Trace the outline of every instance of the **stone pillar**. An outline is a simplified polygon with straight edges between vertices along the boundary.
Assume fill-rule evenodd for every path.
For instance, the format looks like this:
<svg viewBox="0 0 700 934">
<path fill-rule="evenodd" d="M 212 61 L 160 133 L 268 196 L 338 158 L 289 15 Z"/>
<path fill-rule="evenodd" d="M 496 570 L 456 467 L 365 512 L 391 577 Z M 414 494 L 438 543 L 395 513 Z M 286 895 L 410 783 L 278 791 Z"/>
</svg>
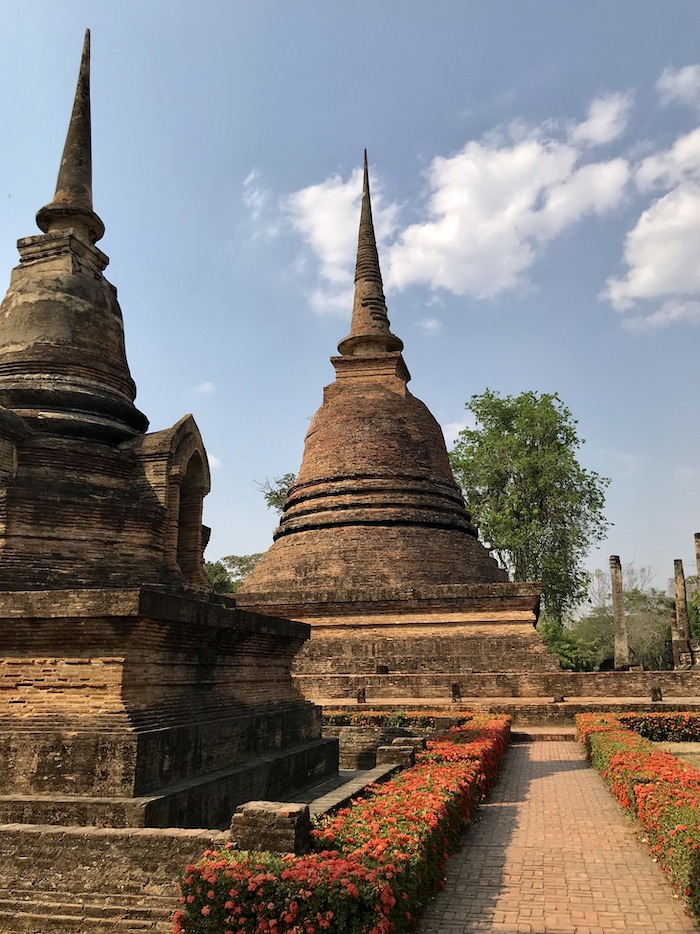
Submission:
<svg viewBox="0 0 700 934">
<path fill-rule="evenodd" d="M 623 600 L 622 570 L 619 556 L 610 556 L 610 567 L 612 586 L 613 618 L 614 626 L 614 665 L 616 670 L 629 666 L 629 649 L 627 628 Z"/>
<path fill-rule="evenodd" d="M 689 641 L 690 633 L 683 566 L 681 559 L 674 559 L 675 611 L 672 624 L 672 641 L 674 668 L 687 669 L 692 665 L 692 656 Z"/>
<path fill-rule="evenodd" d="M 694 536 L 695 552 L 697 573 L 696 584 L 696 599 L 700 592 L 700 532 L 696 532 Z M 700 641 L 697 637 L 693 638 L 691 632 L 691 637 L 689 643 L 693 667 L 700 667 Z"/>
<path fill-rule="evenodd" d="M 683 564 L 681 559 L 674 559 L 674 566 L 675 599 L 676 609 L 676 626 L 680 638 L 686 640 L 690 639 L 690 630 Z"/>
</svg>

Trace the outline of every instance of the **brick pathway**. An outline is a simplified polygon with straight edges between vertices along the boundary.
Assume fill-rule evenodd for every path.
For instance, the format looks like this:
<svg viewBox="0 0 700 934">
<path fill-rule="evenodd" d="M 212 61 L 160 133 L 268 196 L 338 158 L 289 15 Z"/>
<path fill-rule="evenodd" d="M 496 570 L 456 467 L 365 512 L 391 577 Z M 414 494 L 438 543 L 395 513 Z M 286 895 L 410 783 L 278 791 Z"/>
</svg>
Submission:
<svg viewBox="0 0 700 934">
<path fill-rule="evenodd" d="M 593 769 L 588 766 L 576 742 L 536 742 L 511 746 L 502 775 L 491 797 L 480 809 L 480 820 L 466 832 L 462 849 L 453 855 L 448 864 L 445 888 L 428 909 L 420 929 L 421 934 L 466 934 L 470 932 L 498 932 L 502 934 L 612 934 L 619 932 L 695 934 L 699 929 L 687 914 L 657 866 L 636 839 L 628 821 Z"/>
</svg>

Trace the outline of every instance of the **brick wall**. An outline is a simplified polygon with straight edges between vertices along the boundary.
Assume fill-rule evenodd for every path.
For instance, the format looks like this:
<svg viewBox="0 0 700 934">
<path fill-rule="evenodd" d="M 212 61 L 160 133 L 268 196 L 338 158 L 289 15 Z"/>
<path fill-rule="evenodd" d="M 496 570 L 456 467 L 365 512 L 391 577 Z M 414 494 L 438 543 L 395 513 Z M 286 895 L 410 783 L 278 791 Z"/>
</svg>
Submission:
<svg viewBox="0 0 700 934">
<path fill-rule="evenodd" d="M 368 704 L 377 699 L 388 698 L 431 699 L 450 698 L 452 682 L 460 683 L 462 698 L 549 697 L 559 696 L 589 698 L 619 698 L 650 697 L 652 686 L 660 686 L 665 697 L 696 697 L 700 692 L 700 671 L 621 672 L 596 672 L 590 673 L 561 671 L 557 672 L 517 672 L 461 674 L 447 672 L 443 674 L 381 675 L 297 675 L 296 680 L 307 697 L 318 700 L 333 699 L 354 702 L 359 688 L 365 687 Z"/>
<path fill-rule="evenodd" d="M 117 829 L 5 825 L 0 836 L 0 891 L 13 893 L 19 909 L 23 893 L 30 897 L 37 893 L 55 893 L 57 902 L 66 893 L 87 896 L 98 893 L 109 894 L 117 898 L 121 895 L 159 895 L 172 899 L 172 910 L 176 909 L 178 892 L 177 881 L 188 862 L 198 859 L 206 848 L 224 847 L 231 837 L 228 832 L 199 830 Z"/>
</svg>

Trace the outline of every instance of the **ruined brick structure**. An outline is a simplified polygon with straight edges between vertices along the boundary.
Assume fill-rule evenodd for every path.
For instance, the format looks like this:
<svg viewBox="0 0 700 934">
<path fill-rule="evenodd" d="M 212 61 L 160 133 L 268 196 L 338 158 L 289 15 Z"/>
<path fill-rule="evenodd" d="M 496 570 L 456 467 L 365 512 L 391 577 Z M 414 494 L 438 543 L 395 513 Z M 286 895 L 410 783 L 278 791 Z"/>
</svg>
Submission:
<svg viewBox="0 0 700 934">
<path fill-rule="evenodd" d="M 366 683 L 369 698 L 400 690 L 400 680 L 419 672 L 443 679 L 438 693 L 449 693 L 451 677 L 477 671 L 558 671 L 559 665 L 534 629 L 539 603 L 539 584 L 512 584 L 481 542 L 451 471 L 442 431 L 429 410 L 406 388 L 410 376 L 402 355 L 403 342 L 390 331 L 372 219 L 366 155 L 351 331 L 339 344 L 340 355 L 332 358 L 337 380 L 325 388 L 323 402 L 307 432 L 302 466 L 288 496 L 275 541 L 245 581 L 237 596 L 237 605 L 311 623 L 313 638 L 296 660 L 295 675 L 309 697 L 350 697 Z"/>
<path fill-rule="evenodd" d="M 92 206 L 88 35 L 84 48 L 76 96 L 54 199 L 36 215 L 42 234 L 19 240 L 20 261 L 0 310 L 0 813 L 0 823 L 95 825 L 105 827 L 227 827 L 236 805 L 251 798 L 281 797 L 337 770 L 337 745 L 320 738 L 320 711 L 302 697 L 290 678 L 292 659 L 309 635 L 309 626 L 235 610 L 231 601 L 211 599 L 203 567 L 202 501 L 210 486 L 207 456 L 195 421 L 188 415 L 168 430 L 147 434 L 148 419 L 134 406 L 136 391 L 125 357 L 122 317 L 114 289 L 102 275 L 108 258 L 95 246 L 105 229 Z"/>
<path fill-rule="evenodd" d="M 92 207 L 89 77 L 87 44 L 54 199 L 36 214 L 42 234 L 19 240 L 20 264 L 13 271 L 9 289 L 0 308 L 0 589 L 7 591 L 53 588 L 160 585 L 207 592 L 202 563 L 202 500 L 210 487 L 208 462 L 197 426 L 190 415 L 169 430 L 145 435 L 149 420 L 134 406 L 136 388 L 126 361 L 122 316 L 115 289 L 102 275 L 109 259 L 96 245 L 105 229 Z"/>
</svg>

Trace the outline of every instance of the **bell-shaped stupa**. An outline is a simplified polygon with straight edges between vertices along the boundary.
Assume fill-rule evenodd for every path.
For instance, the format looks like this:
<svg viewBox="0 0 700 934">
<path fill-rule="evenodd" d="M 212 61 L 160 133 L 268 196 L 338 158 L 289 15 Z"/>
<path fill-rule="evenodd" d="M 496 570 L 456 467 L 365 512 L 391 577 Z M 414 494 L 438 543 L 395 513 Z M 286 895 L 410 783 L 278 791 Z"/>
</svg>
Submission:
<svg viewBox="0 0 700 934">
<path fill-rule="evenodd" d="M 406 388 L 410 376 L 402 355 L 403 343 L 390 329 L 372 219 L 366 154 L 351 331 L 339 344 L 340 355 L 332 359 L 337 379 L 325 388 L 323 403 L 312 421 L 306 439 L 302 465 L 287 498 L 274 542 L 235 595 L 238 606 L 311 623 L 313 636 L 295 661 L 295 675 L 306 696 L 318 701 L 352 697 L 362 688 L 369 698 L 446 698 L 455 685 L 466 693 L 509 692 L 498 673 L 525 670 L 553 671 L 560 667 L 534 629 L 539 605 L 539 584 L 508 582 L 507 576 L 480 541 L 450 467 L 442 431 L 429 410 Z"/>
<path fill-rule="evenodd" d="M 507 581 L 507 576 L 480 542 L 451 471 L 441 428 L 429 411 L 407 388 L 410 375 L 402 356 L 403 342 L 390 331 L 372 218 L 366 153 L 351 330 L 339 345 L 340 356 L 332 358 L 337 380 L 325 389 L 324 400 L 308 430 L 302 464 L 286 502 L 274 543 L 246 580 L 241 592 L 267 594 L 294 591 L 308 598 L 327 599 L 340 590 L 401 592 L 427 586 Z"/>
<path fill-rule="evenodd" d="M 4 455 L 0 459 L 0 488 L 4 505 L 0 517 L 0 591 L 116 587 L 150 584 L 207 593 L 209 589 L 203 569 L 202 501 L 210 486 L 207 458 L 199 431 L 190 415 L 169 430 L 146 434 L 148 419 L 135 405 L 136 389 L 126 358 L 123 320 L 116 289 L 103 275 L 110 259 L 95 245 L 106 229 L 93 208 L 90 100 L 90 30 L 85 37 L 72 111 L 53 200 L 36 213 L 41 233 L 18 240 L 20 259 L 0 308 L 0 439 Z"/>
</svg>

